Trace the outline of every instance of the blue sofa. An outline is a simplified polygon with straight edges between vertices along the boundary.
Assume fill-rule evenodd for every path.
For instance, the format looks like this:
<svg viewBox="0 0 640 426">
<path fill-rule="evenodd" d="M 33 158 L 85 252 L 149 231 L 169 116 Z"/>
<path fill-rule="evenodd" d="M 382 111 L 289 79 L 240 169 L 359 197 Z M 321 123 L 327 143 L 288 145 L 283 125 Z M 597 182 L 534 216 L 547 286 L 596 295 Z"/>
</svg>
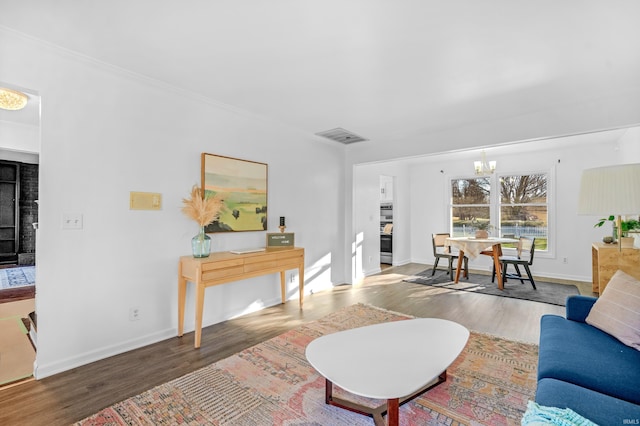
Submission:
<svg viewBox="0 0 640 426">
<path fill-rule="evenodd" d="M 569 408 L 586 418 L 600 425 L 640 424 L 640 351 L 625 345 L 612 336 L 586 323 L 585 320 L 597 298 L 588 296 L 569 296 L 566 305 L 566 318 L 555 315 L 544 315 L 541 319 L 541 326 L 538 368 L 538 380 L 535 400 L 539 405 L 562 408 Z"/>
</svg>

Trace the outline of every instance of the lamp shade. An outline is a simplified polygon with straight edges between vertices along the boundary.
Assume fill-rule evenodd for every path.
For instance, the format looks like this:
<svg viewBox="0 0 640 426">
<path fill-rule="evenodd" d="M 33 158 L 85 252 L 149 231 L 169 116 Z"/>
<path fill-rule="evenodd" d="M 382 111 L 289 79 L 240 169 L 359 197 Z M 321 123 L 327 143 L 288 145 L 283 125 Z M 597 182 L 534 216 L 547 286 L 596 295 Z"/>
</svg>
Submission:
<svg viewBox="0 0 640 426">
<path fill-rule="evenodd" d="M 578 214 L 591 215 L 635 215 L 640 213 L 640 164 L 625 164 L 584 170 L 582 174 L 578 205 Z"/>
</svg>

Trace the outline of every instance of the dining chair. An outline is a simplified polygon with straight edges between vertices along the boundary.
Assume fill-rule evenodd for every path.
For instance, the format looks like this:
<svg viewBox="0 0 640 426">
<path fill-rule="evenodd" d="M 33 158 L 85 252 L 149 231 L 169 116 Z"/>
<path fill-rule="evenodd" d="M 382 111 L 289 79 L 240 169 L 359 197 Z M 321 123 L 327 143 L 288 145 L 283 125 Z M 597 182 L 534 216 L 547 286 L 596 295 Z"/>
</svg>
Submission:
<svg viewBox="0 0 640 426">
<path fill-rule="evenodd" d="M 431 276 L 434 276 L 440 257 L 448 260 L 448 273 L 453 281 L 453 261 L 459 258 L 459 253 L 453 253 L 450 246 L 445 246 L 445 240 L 450 237 L 450 233 L 437 233 L 432 235 L 433 254 L 435 258 Z M 468 279 L 468 257 L 465 255 L 463 259 L 464 277 Z"/>
<path fill-rule="evenodd" d="M 500 256 L 499 260 L 501 267 L 501 272 L 503 275 L 503 282 L 507 282 L 508 278 L 519 279 L 523 285 L 525 280 L 530 282 L 534 290 L 537 290 L 534 280 L 529 267 L 533 264 L 535 249 L 535 238 L 527 237 L 520 237 L 517 246 L 517 256 Z M 508 265 L 513 265 L 516 271 L 515 275 L 507 272 Z M 527 276 L 526 278 L 522 276 L 519 266 L 524 266 Z M 494 266 L 492 276 L 492 283 L 494 280 L 496 272 Z"/>
</svg>

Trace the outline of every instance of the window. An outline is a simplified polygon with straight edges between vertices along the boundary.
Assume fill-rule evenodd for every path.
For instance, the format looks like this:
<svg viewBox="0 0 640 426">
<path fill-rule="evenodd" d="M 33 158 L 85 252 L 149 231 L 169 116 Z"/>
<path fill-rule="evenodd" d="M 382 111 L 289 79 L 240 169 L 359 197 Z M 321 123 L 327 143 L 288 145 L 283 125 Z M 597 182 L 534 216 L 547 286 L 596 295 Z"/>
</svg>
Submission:
<svg viewBox="0 0 640 426">
<path fill-rule="evenodd" d="M 528 175 L 513 175 L 500 177 L 500 199 L 499 206 L 501 235 L 506 235 L 536 237 L 536 250 L 547 250 L 548 240 L 548 219 L 547 174 L 530 174 Z"/>
<path fill-rule="evenodd" d="M 451 179 L 450 192 L 451 196 L 450 213 L 452 236 L 474 235 L 477 223 L 488 223 L 492 225 L 491 234 L 497 236 L 514 237 L 527 236 L 536 238 L 536 250 L 544 251 L 548 250 L 548 226 L 549 222 L 548 187 L 548 173 L 539 173 L 535 174 L 514 174 L 510 175 Z M 499 193 L 492 190 L 499 187 Z"/>
<path fill-rule="evenodd" d="M 483 178 L 460 179 L 451 179 L 451 195 L 452 204 L 451 213 L 453 236 L 463 236 L 475 232 L 473 226 L 473 222 L 482 222 L 491 223 L 490 207 L 491 191 L 491 183 L 489 177 L 481 177 Z"/>
</svg>

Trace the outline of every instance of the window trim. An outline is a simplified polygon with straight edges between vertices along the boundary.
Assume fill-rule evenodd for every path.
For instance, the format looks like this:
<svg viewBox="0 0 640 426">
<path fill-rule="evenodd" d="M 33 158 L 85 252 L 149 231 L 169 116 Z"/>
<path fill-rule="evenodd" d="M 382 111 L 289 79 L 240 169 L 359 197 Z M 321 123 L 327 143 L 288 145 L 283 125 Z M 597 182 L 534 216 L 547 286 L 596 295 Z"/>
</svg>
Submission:
<svg viewBox="0 0 640 426">
<path fill-rule="evenodd" d="M 547 250 L 536 252 L 536 258 L 555 258 L 557 249 L 557 239 L 555 186 L 556 178 L 556 170 L 555 165 L 547 169 L 543 169 L 516 171 L 501 171 L 488 176 L 491 187 L 489 202 L 489 208 L 491 220 L 491 225 L 498 228 L 496 223 L 499 217 L 499 212 L 501 204 L 499 191 L 493 189 L 499 187 L 499 179 L 505 176 L 543 174 L 547 175 Z M 451 184 L 452 180 L 467 179 L 474 179 L 480 177 L 475 175 L 457 175 L 448 177 L 445 182 L 447 186 L 445 193 L 446 199 L 446 216 L 449 230 L 453 235 L 452 210 L 453 207 L 463 207 L 467 205 L 453 205 L 452 185 Z M 515 253 L 515 249 L 504 248 L 505 252 L 510 254 Z M 531 205 L 544 205 L 539 203 L 532 203 Z"/>
</svg>

